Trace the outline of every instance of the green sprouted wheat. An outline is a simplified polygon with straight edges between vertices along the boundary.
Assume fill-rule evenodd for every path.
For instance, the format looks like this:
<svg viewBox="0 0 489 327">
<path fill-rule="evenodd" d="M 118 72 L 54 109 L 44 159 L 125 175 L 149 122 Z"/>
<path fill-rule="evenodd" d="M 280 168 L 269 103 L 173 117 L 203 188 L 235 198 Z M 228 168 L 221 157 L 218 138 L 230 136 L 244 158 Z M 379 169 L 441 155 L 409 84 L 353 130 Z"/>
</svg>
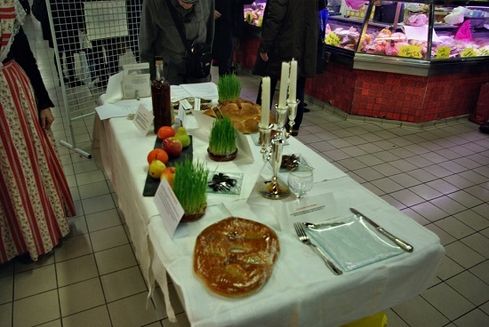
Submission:
<svg viewBox="0 0 489 327">
<path fill-rule="evenodd" d="M 201 161 L 193 164 L 191 160 L 186 160 L 183 162 L 176 165 L 176 170 L 173 187 L 173 190 L 176 196 L 183 208 L 186 214 L 193 214 L 201 212 L 206 207 L 207 197 L 206 199 L 207 181 L 209 172 Z"/>
<path fill-rule="evenodd" d="M 225 101 L 234 100 L 240 97 L 241 87 L 239 79 L 234 73 L 229 75 L 225 75 L 220 78 L 218 84 L 219 99 L 221 102 Z"/>
<path fill-rule="evenodd" d="M 236 150 L 236 131 L 230 119 L 226 117 L 215 120 L 212 127 L 209 140 L 209 150 L 212 154 L 217 155 L 228 155 L 234 153 Z"/>
</svg>

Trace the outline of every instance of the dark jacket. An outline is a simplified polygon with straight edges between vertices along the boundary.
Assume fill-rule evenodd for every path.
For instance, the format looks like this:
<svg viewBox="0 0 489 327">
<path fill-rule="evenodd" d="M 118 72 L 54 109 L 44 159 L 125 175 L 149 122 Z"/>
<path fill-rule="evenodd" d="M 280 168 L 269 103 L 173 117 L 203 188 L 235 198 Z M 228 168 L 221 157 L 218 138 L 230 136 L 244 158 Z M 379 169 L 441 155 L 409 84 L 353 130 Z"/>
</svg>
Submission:
<svg viewBox="0 0 489 327">
<path fill-rule="evenodd" d="M 48 14 L 47 10 L 46 1 L 44 0 L 34 0 L 32 7 L 32 12 L 37 20 L 40 22 L 42 31 L 43 39 L 48 41 L 50 48 L 53 48 L 53 41 L 51 33 Z"/>
<path fill-rule="evenodd" d="M 262 38 L 259 51 L 268 53 L 269 58 L 269 62 L 263 62 L 258 53 L 254 73 L 263 76 L 272 76 L 279 77 L 281 68 L 282 61 L 289 61 L 293 58 L 298 59 L 299 74 L 305 77 L 314 75 L 316 73 L 319 23 L 318 20 L 318 0 L 268 0 L 264 15 L 262 29 Z"/>
<path fill-rule="evenodd" d="M 213 52 L 214 58 L 221 60 L 226 57 L 230 57 L 232 53 L 232 44 L 233 22 L 232 11 L 233 7 L 233 0 L 215 0 L 215 10 L 219 12 L 222 15 L 217 19 L 215 21 L 215 30 L 213 48 Z"/>
<path fill-rule="evenodd" d="M 155 56 L 162 56 L 165 63 L 165 77 L 172 84 L 179 84 L 185 76 L 185 66 L 184 61 L 186 50 L 168 7 L 168 0 L 144 0 L 142 9 L 139 42 L 141 62 L 149 62 L 151 69 L 152 79 L 155 73 L 154 64 Z M 178 4 L 176 0 L 169 0 L 177 10 L 184 22 L 187 41 L 198 43 L 205 43 L 212 47 L 214 32 L 214 0 L 200 0 L 194 4 L 193 9 L 185 14 Z"/>
<path fill-rule="evenodd" d="M 255 0 L 233 0 L 232 3 L 232 28 L 233 36 L 240 38 L 244 36 L 244 32 L 246 24 L 244 20 L 244 5 L 247 4 L 247 5 L 252 4 Z"/>
<path fill-rule="evenodd" d="M 30 48 L 28 40 L 22 28 L 21 27 L 15 36 L 8 54 L 3 63 L 6 63 L 10 60 L 15 60 L 22 68 L 30 80 L 36 100 L 37 107 L 39 112 L 48 108 L 54 107 L 54 105 L 50 98 L 42 78 L 35 58 Z"/>
</svg>

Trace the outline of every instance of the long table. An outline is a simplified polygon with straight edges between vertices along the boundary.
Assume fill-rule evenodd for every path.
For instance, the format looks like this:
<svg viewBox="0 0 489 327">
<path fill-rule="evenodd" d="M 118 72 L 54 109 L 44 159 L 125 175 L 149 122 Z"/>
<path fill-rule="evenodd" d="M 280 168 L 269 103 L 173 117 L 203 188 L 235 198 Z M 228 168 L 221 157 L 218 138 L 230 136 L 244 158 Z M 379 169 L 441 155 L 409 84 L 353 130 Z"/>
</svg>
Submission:
<svg viewBox="0 0 489 327">
<path fill-rule="evenodd" d="M 114 118 L 102 121 L 96 119 L 94 129 L 94 146 L 100 150 L 100 159 L 117 195 L 119 206 L 125 217 L 143 274 L 151 287 L 157 281 L 164 293 L 167 313 L 170 318 L 174 317 L 169 297 L 166 273 L 171 277 L 192 326 L 336 326 L 390 308 L 418 295 L 428 287 L 434 277 L 444 251 L 437 236 L 359 184 L 292 136 L 284 148 L 284 153 L 300 153 L 314 169 L 314 188 L 307 196 L 323 196 L 333 205 L 331 216 L 348 216 L 350 207 L 358 208 L 385 228 L 413 245 L 415 249 L 413 253 L 406 253 L 335 276 L 311 249 L 299 242 L 294 233 L 286 207 L 291 198 L 282 200 L 268 200 L 257 194 L 261 176 L 267 172 L 260 151 L 249 135 L 242 139 L 250 152 L 235 162 L 216 163 L 207 158 L 206 121 L 199 120 L 201 127 L 189 133 L 193 135 L 194 159 L 205 162 L 211 171 L 241 172 L 245 175 L 241 195 L 209 195 L 206 215 L 199 221 L 180 225 L 173 237 L 168 234 L 152 198 L 142 196 L 147 170 L 146 154 L 153 148 L 155 136 L 144 136 L 128 118 Z M 273 228 L 278 234 L 281 250 L 270 279 L 261 290 L 250 296 L 242 298 L 226 298 L 212 294 L 192 271 L 193 248 L 197 234 L 207 226 L 231 215 L 256 220 Z"/>
</svg>

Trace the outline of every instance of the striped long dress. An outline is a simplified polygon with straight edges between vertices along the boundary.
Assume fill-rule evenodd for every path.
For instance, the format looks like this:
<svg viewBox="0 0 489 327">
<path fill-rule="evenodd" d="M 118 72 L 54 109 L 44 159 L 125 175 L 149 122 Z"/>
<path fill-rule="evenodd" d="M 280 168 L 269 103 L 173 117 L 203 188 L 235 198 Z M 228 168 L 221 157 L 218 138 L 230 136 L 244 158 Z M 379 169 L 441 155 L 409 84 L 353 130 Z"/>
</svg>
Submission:
<svg viewBox="0 0 489 327">
<path fill-rule="evenodd" d="M 11 60 L 4 65 L 0 64 L 0 264 L 22 254 L 29 254 L 34 261 L 41 255 L 51 251 L 70 230 L 66 217 L 75 215 L 74 204 L 59 160 L 50 133 L 41 128 L 34 93 L 29 79 L 24 71 L 15 61 Z M 7 14 L 0 10 L 0 16 Z"/>
</svg>

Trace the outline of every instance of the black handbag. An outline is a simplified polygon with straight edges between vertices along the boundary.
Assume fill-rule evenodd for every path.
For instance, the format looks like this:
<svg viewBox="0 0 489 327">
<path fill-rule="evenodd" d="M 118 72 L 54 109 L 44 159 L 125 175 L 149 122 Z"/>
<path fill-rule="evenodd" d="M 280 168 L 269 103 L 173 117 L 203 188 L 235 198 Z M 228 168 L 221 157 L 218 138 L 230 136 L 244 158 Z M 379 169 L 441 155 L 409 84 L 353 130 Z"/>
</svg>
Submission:
<svg viewBox="0 0 489 327">
<path fill-rule="evenodd" d="M 186 74 L 188 77 L 199 78 L 204 78 L 210 75 L 212 55 L 211 47 L 205 43 L 198 43 L 192 44 L 185 38 L 185 27 L 182 21 L 178 15 L 175 9 L 169 0 L 166 1 L 179 34 L 186 49 L 185 62 L 186 70 Z"/>
</svg>

